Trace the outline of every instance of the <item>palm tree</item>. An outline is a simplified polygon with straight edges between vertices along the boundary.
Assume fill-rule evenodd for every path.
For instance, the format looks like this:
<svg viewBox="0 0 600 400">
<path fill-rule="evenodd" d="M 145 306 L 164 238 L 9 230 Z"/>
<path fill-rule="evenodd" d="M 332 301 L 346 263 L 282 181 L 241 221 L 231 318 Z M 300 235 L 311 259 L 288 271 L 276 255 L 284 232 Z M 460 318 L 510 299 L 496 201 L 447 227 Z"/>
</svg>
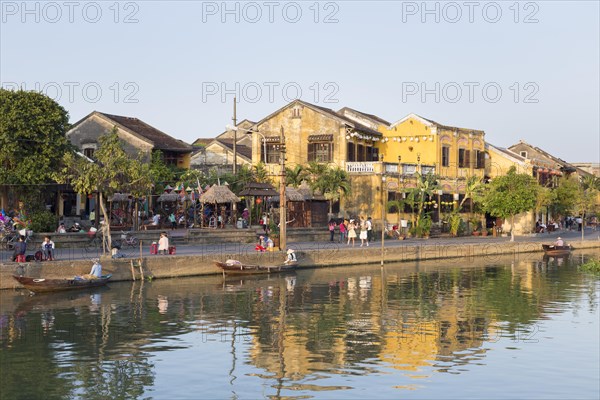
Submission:
<svg viewBox="0 0 600 400">
<path fill-rule="evenodd" d="M 293 168 L 286 168 L 286 183 L 295 188 L 297 188 L 307 176 L 307 172 L 302 165 L 297 165 Z"/>
<path fill-rule="evenodd" d="M 326 173 L 328 169 L 328 165 L 327 164 L 319 163 L 312 161 L 311 161 L 305 171 L 310 182 L 314 182 L 318 180 L 319 178 L 320 177 Z"/>
<path fill-rule="evenodd" d="M 348 173 L 339 167 L 329 167 L 324 164 L 319 164 L 324 167 L 324 171 L 317 176 L 315 180 L 311 181 L 310 187 L 314 190 L 319 190 L 329 202 L 329 214 L 332 214 L 333 203 L 339 200 L 342 196 L 345 197 L 351 193 L 351 186 Z M 315 171 L 321 167 L 315 167 Z"/>
<path fill-rule="evenodd" d="M 259 183 L 267 183 L 271 180 L 268 177 L 268 172 L 266 166 L 263 162 L 260 162 L 253 166 L 254 172 L 253 170 L 254 176 L 254 180 Z"/>
<path fill-rule="evenodd" d="M 387 207 L 390 213 L 391 211 L 395 209 L 397 213 L 398 220 L 397 224 L 400 228 L 401 216 L 400 218 L 401 213 L 404 208 L 405 202 L 403 199 L 396 199 L 394 200 L 388 201 L 387 206 Z"/>
<path fill-rule="evenodd" d="M 434 191 L 439 189 L 439 184 L 436 176 L 430 173 L 423 175 L 417 172 L 415 173 L 416 187 L 409 190 L 406 202 L 411 205 L 413 212 L 413 226 L 419 226 L 423 213 L 425 200 L 433 195 Z M 415 206 L 417 210 L 415 217 Z"/>
</svg>

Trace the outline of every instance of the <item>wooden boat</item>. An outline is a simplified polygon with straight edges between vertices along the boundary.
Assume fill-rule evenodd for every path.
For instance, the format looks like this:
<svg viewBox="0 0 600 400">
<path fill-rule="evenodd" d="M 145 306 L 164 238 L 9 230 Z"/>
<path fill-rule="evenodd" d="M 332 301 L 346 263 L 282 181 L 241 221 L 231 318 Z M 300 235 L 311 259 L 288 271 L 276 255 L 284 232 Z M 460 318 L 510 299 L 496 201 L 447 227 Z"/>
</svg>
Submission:
<svg viewBox="0 0 600 400">
<path fill-rule="evenodd" d="M 214 261 L 217 267 L 221 268 L 225 276 L 226 275 L 250 275 L 265 274 L 289 272 L 294 271 L 297 266 L 297 262 L 289 264 L 285 264 L 274 266 L 266 266 L 242 264 L 241 262 L 233 260 L 229 260 L 225 262 Z"/>
<path fill-rule="evenodd" d="M 50 292 L 81 289 L 97 287 L 106 285 L 106 284 L 112 275 L 104 275 L 100 278 L 94 279 L 74 278 L 70 279 L 56 279 L 34 278 L 30 277 L 13 275 L 13 278 L 23 285 L 27 289 L 33 292 L 39 293 L 44 292 Z"/>
<path fill-rule="evenodd" d="M 545 245 L 545 243 L 542 247 L 545 254 L 549 256 L 565 256 L 569 255 L 572 249 L 570 245 L 566 246 Z"/>
</svg>

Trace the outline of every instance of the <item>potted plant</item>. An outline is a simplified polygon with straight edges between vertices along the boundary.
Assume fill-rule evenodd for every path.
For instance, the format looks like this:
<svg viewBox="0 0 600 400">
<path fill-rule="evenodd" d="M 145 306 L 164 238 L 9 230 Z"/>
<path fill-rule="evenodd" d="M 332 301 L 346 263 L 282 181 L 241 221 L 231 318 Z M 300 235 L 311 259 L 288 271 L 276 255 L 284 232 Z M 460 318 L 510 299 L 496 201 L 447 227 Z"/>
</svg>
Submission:
<svg viewBox="0 0 600 400">
<path fill-rule="evenodd" d="M 429 238 L 429 237 L 432 224 L 431 216 L 427 215 L 420 219 L 420 235 L 421 235 L 425 238 Z"/>
<path fill-rule="evenodd" d="M 274 246 L 274 247 L 279 248 L 280 244 L 280 232 L 278 224 L 277 224 L 271 219 L 269 220 L 268 233 L 269 231 L 268 236 L 273 240 Z"/>
<path fill-rule="evenodd" d="M 458 235 L 462 220 L 459 213 L 452 213 L 449 218 L 450 232 L 452 236 L 458 236 Z"/>
</svg>

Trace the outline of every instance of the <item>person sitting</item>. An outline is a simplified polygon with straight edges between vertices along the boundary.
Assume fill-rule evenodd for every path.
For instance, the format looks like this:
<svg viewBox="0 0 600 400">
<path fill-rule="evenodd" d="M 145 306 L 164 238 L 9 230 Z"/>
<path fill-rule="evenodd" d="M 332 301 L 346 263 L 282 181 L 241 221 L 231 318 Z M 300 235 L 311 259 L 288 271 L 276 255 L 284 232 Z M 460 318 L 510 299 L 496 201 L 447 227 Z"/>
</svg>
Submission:
<svg viewBox="0 0 600 400">
<path fill-rule="evenodd" d="M 274 243 L 272 239 L 268 237 L 267 236 L 265 243 L 268 252 L 269 250 L 271 253 L 274 249 Z"/>
<path fill-rule="evenodd" d="M 288 249 L 287 252 L 287 256 L 285 261 L 284 264 L 289 264 L 297 262 L 297 257 L 296 259 L 295 251 L 292 249 Z"/>
<path fill-rule="evenodd" d="M 81 231 L 81 227 L 79 223 L 76 222 L 75 224 L 68 229 L 68 232 L 79 232 Z"/>
<path fill-rule="evenodd" d="M 66 229 L 64 222 L 61 222 L 58 227 L 56 231 L 57 233 L 62 234 L 66 233 L 67 232 Z"/>
<path fill-rule="evenodd" d="M 93 260 L 94 263 L 91 270 L 89 274 L 85 275 L 84 276 L 85 279 L 97 279 L 102 277 L 102 267 L 99 260 L 97 258 Z"/>
<path fill-rule="evenodd" d="M 120 253 L 120 247 L 115 245 L 111 250 L 111 256 L 113 259 L 124 258 L 125 256 L 124 254 Z"/>
<path fill-rule="evenodd" d="M 20 235 L 17 243 L 15 243 L 12 258 L 12 262 L 16 262 L 18 258 L 23 258 L 25 257 L 26 249 L 25 237 L 21 235 Z M 21 256 L 23 257 L 18 257 Z"/>
<path fill-rule="evenodd" d="M 261 235 L 259 238 L 258 244 L 255 246 L 255 250 L 257 251 L 264 252 L 266 249 L 265 237 Z"/>
<path fill-rule="evenodd" d="M 556 246 L 564 246 L 564 242 L 561 237 L 558 237 L 554 244 Z"/>
<path fill-rule="evenodd" d="M 536 220 L 536 233 L 544 233 L 546 228 L 546 225 L 542 223 L 542 222 L 540 218 L 537 222 Z"/>
<path fill-rule="evenodd" d="M 55 245 L 50 236 L 46 235 L 48 236 L 45 236 L 41 246 L 43 254 L 45 260 L 51 261 L 54 260 L 54 253 Z"/>
</svg>

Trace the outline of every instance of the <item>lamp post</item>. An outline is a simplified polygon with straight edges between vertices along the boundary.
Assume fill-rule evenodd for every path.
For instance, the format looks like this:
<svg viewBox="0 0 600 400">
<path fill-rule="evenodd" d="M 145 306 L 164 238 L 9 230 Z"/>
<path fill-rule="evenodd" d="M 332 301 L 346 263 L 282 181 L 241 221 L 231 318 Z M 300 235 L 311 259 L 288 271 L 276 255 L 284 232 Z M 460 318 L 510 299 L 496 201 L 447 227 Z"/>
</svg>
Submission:
<svg viewBox="0 0 600 400">
<path fill-rule="evenodd" d="M 384 186 L 386 182 L 386 178 L 383 173 L 383 170 L 382 172 L 381 185 L 382 207 L 382 222 L 381 245 L 381 267 L 385 266 L 384 265 L 384 253 L 385 231 L 386 225 L 385 220 L 385 213 L 386 203 L 384 195 L 385 191 L 384 190 Z"/>
<path fill-rule="evenodd" d="M 281 133 L 280 160 L 280 164 L 281 168 L 280 173 L 280 239 L 279 243 L 280 250 L 286 250 L 286 214 L 287 210 L 286 191 L 286 182 L 285 159 L 286 152 L 284 130 L 283 126 L 281 126 Z M 266 151 L 265 156 L 266 158 Z"/>
<path fill-rule="evenodd" d="M 237 139 L 237 128 L 232 131 L 234 132 L 233 143 L 233 170 L 232 170 L 234 177 L 237 173 L 237 149 L 236 145 Z M 237 127 L 236 108 L 236 98 L 234 95 L 233 106 L 233 117 L 232 119 L 234 128 L 235 127 Z"/>
</svg>

